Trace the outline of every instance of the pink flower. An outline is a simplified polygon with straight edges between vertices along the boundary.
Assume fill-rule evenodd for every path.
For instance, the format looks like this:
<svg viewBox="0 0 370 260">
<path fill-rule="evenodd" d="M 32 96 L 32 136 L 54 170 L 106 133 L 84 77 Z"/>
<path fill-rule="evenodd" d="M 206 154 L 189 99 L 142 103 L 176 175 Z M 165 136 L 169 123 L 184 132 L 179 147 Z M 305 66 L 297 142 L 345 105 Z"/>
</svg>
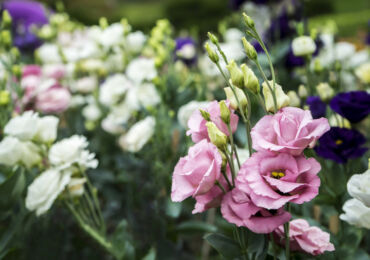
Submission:
<svg viewBox="0 0 370 260">
<path fill-rule="evenodd" d="M 251 132 L 253 144 L 253 148 L 258 151 L 265 150 L 289 153 L 293 155 L 300 155 L 306 147 L 312 148 L 316 142 L 324 133 L 328 131 L 330 127 L 326 118 L 314 119 L 313 120 L 310 111 L 292 107 L 284 107 L 279 112 L 274 115 L 265 115 L 255 126 Z"/>
<path fill-rule="evenodd" d="M 71 95 L 69 91 L 65 88 L 57 84 L 37 94 L 36 98 L 35 107 L 35 108 L 43 113 L 60 113 L 64 111 L 68 108 L 69 103 L 71 99 Z"/>
<path fill-rule="evenodd" d="M 42 73 L 41 67 L 37 65 L 27 65 L 23 67 L 22 72 L 22 78 L 32 75 L 36 76 L 41 77 Z"/>
<path fill-rule="evenodd" d="M 307 221 L 302 219 L 291 220 L 290 225 L 289 237 L 290 239 L 290 249 L 293 251 L 302 251 L 316 256 L 325 252 L 326 251 L 335 251 L 334 245 L 330 241 L 330 237 L 329 233 L 323 231 L 317 227 L 310 227 Z M 275 238 L 278 237 L 277 243 L 283 245 L 285 244 L 284 232 L 284 228 L 282 224 L 279 228 L 275 230 Z"/>
<path fill-rule="evenodd" d="M 206 124 L 207 121 L 203 118 L 199 110 L 197 108 L 192 114 L 188 121 L 189 130 L 187 131 L 187 135 L 191 135 L 193 142 L 197 143 L 204 139 L 209 140 Z M 210 114 L 210 119 L 221 131 L 227 135 L 229 135 L 228 127 L 222 120 L 220 116 L 220 107 L 218 101 L 214 101 L 209 104 L 205 110 Z M 238 115 L 234 114 L 234 110 L 230 109 L 229 103 L 227 100 L 227 105 L 229 108 L 231 113 L 230 117 L 230 121 L 231 129 L 233 133 L 236 131 L 238 123 Z"/>
<path fill-rule="evenodd" d="M 62 79 L 65 75 L 66 73 L 66 69 L 64 65 L 62 64 L 48 64 L 43 67 L 43 73 L 46 78 L 53 78 L 57 80 L 58 80 Z"/>
<path fill-rule="evenodd" d="M 215 181 L 219 179 L 221 172 L 222 158 L 218 151 L 217 147 L 211 143 L 209 143 L 204 139 L 190 148 L 187 156 L 181 158 L 175 167 L 172 180 L 172 191 L 171 195 L 172 201 L 179 202 L 191 196 L 195 197 L 196 196 L 203 195 L 210 191 L 215 186 Z"/>
<path fill-rule="evenodd" d="M 256 152 L 242 165 L 237 178 L 240 184 L 238 188 L 249 194 L 253 203 L 259 207 L 270 209 L 280 209 L 285 203 L 289 202 L 301 204 L 314 198 L 318 193 L 318 189 L 320 185 L 320 180 L 317 174 L 321 168 L 320 164 L 313 158 L 306 159 L 303 155 L 296 157 L 289 154 L 281 153 L 278 154 L 270 152 Z"/>
<path fill-rule="evenodd" d="M 277 210 L 269 211 L 267 209 L 261 208 L 255 205 L 251 199 L 248 194 L 242 191 L 236 187 L 225 195 L 222 201 L 221 208 L 221 212 L 224 218 L 228 221 L 237 225 L 246 227 L 252 231 L 256 233 L 269 233 L 276 229 L 279 226 L 289 221 L 291 217 L 290 213 L 285 211 L 281 208 Z"/>
</svg>

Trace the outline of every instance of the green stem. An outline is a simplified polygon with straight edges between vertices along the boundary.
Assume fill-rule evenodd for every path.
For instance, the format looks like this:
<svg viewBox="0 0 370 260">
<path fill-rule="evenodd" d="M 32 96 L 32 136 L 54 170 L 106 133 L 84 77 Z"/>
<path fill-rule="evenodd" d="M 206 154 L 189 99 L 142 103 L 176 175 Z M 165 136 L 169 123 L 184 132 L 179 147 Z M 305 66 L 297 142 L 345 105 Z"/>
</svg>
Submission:
<svg viewBox="0 0 370 260">
<path fill-rule="evenodd" d="M 276 257 L 277 250 L 276 252 L 276 245 L 274 240 L 273 233 L 270 233 L 270 239 L 272 244 L 273 250 L 273 258 L 274 260 L 278 259 Z"/>
<path fill-rule="evenodd" d="M 284 224 L 285 241 L 285 250 L 286 260 L 289 260 L 290 258 L 290 244 L 289 231 L 290 227 L 289 222 L 288 222 Z M 290 212 L 290 206 L 288 203 L 287 208 L 288 210 L 286 211 Z"/>
<path fill-rule="evenodd" d="M 218 41 L 216 44 L 216 46 L 217 48 L 226 64 L 228 64 L 228 61 L 226 56 L 225 53 L 224 53 L 219 45 Z"/>
<path fill-rule="evenodd" d="M 220 186 L 220 189 L 224 192 L 222 193 L 226 194 L 226 190 L 225 189 L 217 179 L 216 184 L 219 188 Z"/>
<path fill-rule="evenodd" d="M 231 189 L 235 186 L 235 182 L 236 174 L 233 161 L 233 158 L 229 156 L 227 148 L 226 148 L 224 153 L 226 157 L 229 164 L 230 169 L 231 171 L 232 181 L 233 185 L 231 185 L 227 177 L 227 175 L 223 170 L 222 173 L 223 173 L 226 180 L 228 181 L 229 187 Z"/>
<path fill-rule="evenodd" d="M 251 113 L 251 101 L 248 93 L 246 91 L 245 95 L 246 94 L 248 105 L 247 119 L 245 123 L 246 123 L 246 131 L 248 140 L 248 144 L 249 156 L 253 155 L 252 154 L 252 147 L 251 130 L 251 125 L 250 121 Z"/>
<path fill-rule="evenodd" d="M 268 111 L 266 109 L 265 102 L 261 94 L 259 92 L 258 95 L 257 94 L 260 103 L 264 111 L 265 115 L 269 114 L 268 113 Z"/>
<path fill-rule="evenodd" d="M 240 169 L 240 163 L 238 155 L 235 144 L 234 143 L 233 136 L 231 128 L 230 121 L 227 125 L 229 133 L 230 142 L 231 146 L 231 158 L 233 158 L 233 155 L 234 153 L 237 160 L 238 166 Z"/>
</svg>

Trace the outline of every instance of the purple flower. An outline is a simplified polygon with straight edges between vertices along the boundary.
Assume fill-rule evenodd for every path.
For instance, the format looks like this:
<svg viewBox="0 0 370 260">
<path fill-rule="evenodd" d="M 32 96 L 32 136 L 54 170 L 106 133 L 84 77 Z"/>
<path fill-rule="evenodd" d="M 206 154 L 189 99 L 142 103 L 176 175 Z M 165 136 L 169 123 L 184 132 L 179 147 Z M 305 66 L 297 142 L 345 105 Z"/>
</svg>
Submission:
<svg viewBox="0 0 370 260">
<path fill-rule="evenodd" d="M 330 159 L 338 163 L 346 163 L 348 159 L 361 157 L 369 149 L 361 146 L 365 144 L 366 139 L 361 133 L 356 130 L 347 129 L 347 128 L 332 127 L 329 131 L 324 134 L 319 140 L 319 145 L 314 148 L 317 154 L 323 158 Z"/>
<path fill-rule="evenodd" d="M 326 104 L 317 96 L 311 96 L 307 98 L 306 102 L 309 107 L 313 118 L 315 119 L 323 117 L 327 116 L 326 115 Z"/>
<path fill-rule="evenodd" d="M 14 45 L 23 50 L 32 50 L 38 47 L 41 43 L 37 36 L 32 33 L 32 26 L 41 26 L 48 23 L 48 19 L 46 15 L 46 11 L 43 5 L 37 2 L 31 1 L 13 0 L 11 1 L 6 1 L 3 5 L 1 9 L 8 10 L 11 16 L 13 21 L 12 25 L 13 37 Z"/>
<path fill-rule="evenodd" d="M 176 39 L 176 43 L 175 50 L 176 59 L 179 59 L 186 63 L 187 65 L 191 65 L 195 63 L 197 58 L 196 53 L 196 45 L 194 40 L 190 37 L 180 37 Z"/>
<path fill-rule="evenodd" d="M 362 121 L 370 112 L 370 94 L 365 91 L 350 91 L 352 92 L 339 93 L 331 100 L 330 105 L 331 109 L 347 119 L 352 123 L 356 123 Z"/>
</svg>

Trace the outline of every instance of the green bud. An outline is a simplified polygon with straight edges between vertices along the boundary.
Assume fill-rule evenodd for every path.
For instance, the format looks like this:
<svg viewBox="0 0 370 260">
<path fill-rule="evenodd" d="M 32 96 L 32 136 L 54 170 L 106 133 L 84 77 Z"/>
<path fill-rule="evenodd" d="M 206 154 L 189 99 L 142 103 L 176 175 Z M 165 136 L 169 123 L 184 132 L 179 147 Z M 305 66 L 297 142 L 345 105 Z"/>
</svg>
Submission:
<svg viewBox="0 0 370 260">
<path fill-rule="evenodd" d="M 298 36 L 303 36 L 304 34 L 304 24 L 301 22 L 297 24 L 296 29 Z"/>
<path fill-rule="evenodd" d="M 212 43 L 216 45 L 219 43 L 218 38 L 213 34 L 209 32 L 208 31 L 208 36 Z"/>
<path fill-rule="evenodd" d="M 313 30 L 312 28 L 310 32 L 310 36 L 314 41 L 317 37 L 317 29 L 313 28 Z"/>
<path fill-rule="evenodd" d="M 319 74 L 320 73 L 324 70 L 323 69 L 320 59 L 316 58 L 314 61 L 314 68 L 313 68 L 315 73 Z"/>
<path fill-rule="evenodd" d="M 57 1 L 56 6 L 56 10 L 59 12 L 64 12 L 65 8 L 65 7 L 62 1 Z"/>
<path fill-rule="evenodd" d="M 244 78 L 242 70 L 240 69 L 234 60 L 231 60 L 226 66 L 230 74 L 232 84 L 240 88 L 244 86 Z"/>
<path fill-rule="evenodd" d="M 20 56 L 20 53 L 17 47 L 12 47 L 10 50 L 11 55 L 15 58 L 14 59 L 18 60 Z"/>
<path fill-rule="evenodd" d="M 97 124 L 96 123 L 96 122 L 89 120 L 85 122 L 85 126 L 86 130 L 91 131 L 95 129 Z"/>
<path fill-rule="evenodd" d="M 11 27 L 12 19 L 8 11 L 6 10 L 4 10 L 2 16 L 2 24 L 4 28 L 9 28 Z"/>
<path fill-rule="evenodd" d="M 106 29 L 109 25 L 108 21 L 106 17 L 100 17 L 99 22 L 99 24 L 102 29 Z"/>
<path fill-rule="evenodd" d="M 290 92 L 289 90 L 287 94 L 290 100 L 289 105 L 295 107 L 300 107 L 300 103 L 301 103 L 300 99 L 295 91 L 291 90 Z"/>
<path fill-rule="evenodd" d="M 10 99 L 10 92 L 6 90 L 1 90 L 0 93 L 0 105 L 7 105 L 9 103 Z"/>
<path fill-rule="evenodd" d="M 0 32 L 2 33 L 1 34 L 0 38 L 1 44 L 2 44 L 6 47 L 10 47 L 12 44 L 12 39 L 11 32 L 8 30 L 4 30 Z"/>
<path fill-rule="evenodd" d="M 216 125 L 212 122 L 207 122 L 206 125 L 208 133 L 211 143 L 213 143 L 217 147 L 223 151 L 227 144 L 227 137 L 223 132 L 218 129 Z"/>
<path fill-rule="evenodd" d="M 257 94 L 260 92 L 260 87 L 258 79 L 254 73 L 246 64 L 242 64 L 241 67 L 242 73 L 243 71 L 244 81 L 244 86 L 252 92 L 252 93 Z"/>
<path fill-rule="evenodd" d="M 308 92 L 306 87 L 302 84 L 300 85 L 299 85 L 298 89 L 298 93 L 299 97 L 304 98 L 306 98 L 308 96 Z"/>
<path fill-rule="evenodd" d="M 320 84 L 316 86 L 317 93 L 319 94 L 321 100 L 325 102 L 331 101 L 330 100 L 335 94 L 335 93 L 332 87 L 327 83 L 320 83 Z"/>
<path fill-rule="evenodd" d="M 254 47 L 249 43 L 245 37 L 243 37 L 242 40 L 245 51 L 248 58 L 252 60 L 256 60 L 257 58 L 257 53 Z"/>
<path fill-rule="evenodd" d="M 210 116 L 210 115 L 207 111 L 200 109 L 199 110 L 203 118 L 207 121 L 211 121 Z"/>
<path fill-rule="evenodd" d="M 212 49 L 208 42 L 206 42 L 204 48 L 205 46 L 206 52 L 207 50 L 208 55 L 212 62 L 217 63 L 218 63 L 219 59 L 219 57 L 217 53 Z"/>
<path fill-rule="evenodd" d="M 230 103 L 230 107 L 235 110 L 239 109 L 238 108 L 238 102 L 239 100 L 239 104 L 240 104 L 243 111 L 244 111 L 248 104 L 248 102 L 245 94 L 242 89 L 236 88 L 235 89 L 235 94 L 234 94 L 233 90 L 229 87 L 224 88 L 224 89 L 227 99 Z M 238 100 L 236 98 L 235 96 L 236 93 Z"/>
<path fill-rule="evenodd" d="M 220 116 L 222 120 L 225 124 L 229 124 L 230 122 L 230 111 L 226 104 L 224 100 L 223 100 L 219 102 L 220 110 Z"/>
<path fill-rule="evenodd" d="M 222 161 L 221 170 L 224 171 L 226 170 L 227 162 L 228 164 L 227 158 L 223 150 L 219 149 L 219 154 L 221 155 L 222 159 Z"/>
<path fill-rule="evenodd" d="M 21 71 L 21 67 L 18 65 L 13 65 L 12 67 L 12 71 L 13 75 L 14 75 L 18 78 L 20 78 L 22 73 Z"/>
<path fill-rule="evenodd" d="M 341 72 L 342 66 L 342 65 L 340 61 L 336 61 L 335 64 L 335 70 L 339 72 L 340 70 Z"/>
<path fill-rule="evenodd" d="M 243 13 L 243 15 L 244 21 L 247 26 L 251 28 L 254 28 L 255 26 L 254 22 L 252 18 L 249 16 L 245 14 L 247 13 Z"/>
</svg>

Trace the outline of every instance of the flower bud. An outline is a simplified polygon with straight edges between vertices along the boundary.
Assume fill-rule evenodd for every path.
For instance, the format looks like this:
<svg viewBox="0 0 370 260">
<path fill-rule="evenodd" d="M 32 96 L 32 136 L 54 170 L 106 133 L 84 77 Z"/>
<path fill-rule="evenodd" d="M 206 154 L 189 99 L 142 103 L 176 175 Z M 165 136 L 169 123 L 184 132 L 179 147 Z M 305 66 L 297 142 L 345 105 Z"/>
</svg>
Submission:
<svg viewBox="0 0 370 260">
<path fill-rule="evenodd" d="M 304 34 L 304 24 L 301 22 L 296 25 L 296 29 L 298 36 L 303 36 Z"/>
<path fill-rule="evenodd" d="M 243 13 L 243 15 L 244 21 L 247 26 L 247 27 L 254 28 L 255 26 L 253 19 L 245 13 Z"/>
<path fill-rule="evenodd" d="M 323 69 L 320 59 L 316 58 L 314 61 L 314 68 L 313 68 L 315 73 L 319 74 L 320 73 L 324 70 Z"/>
<path fill-rule="evenodd" d="M 299 85 L 298 89 L 298 93 L 299 97 L 304 99 L 305 98 L 308 96 L 308 92 L 306 88 L 302 83 L 301 85 Z"/>
<path fill-rule="evenodd" d="M 322 101 L 323 100 L 325 102 L 329 101 L 335 94 L 334 90 L 332 89 L 328 83 L 321 83 L 315 87 Z"/>
<path fill-rule="evenodd" d="M 315 28 L 311 29 L 310 33 L 310 37 L 314 40 L 317 38 L 317 30 L 318 29 Z"/>
<path fill-rule="evenodd" d="M 230 87 L 229 87 L 224 88 L 224 89 L 227 99 L 230 103 L 230 107 L 235 110 L 239 109 L 238 108 L 238 102 L 239 101 L 240 106 L 241 105 L 243 111 L 246 107 L 247 107 L 248 103 L 247 99 L 242 89 L 236 88 L 235 87 L 235 92 L 238 98 L 238 101 L 235 96 L 234 93 Z"/>
<path fill-rule="evenodd" d="M 288 96 L 283 91 L 281 86 L 275 83 L 275 91 L 277 107 L 278 110 L 284 107 L 289 105 L 290 100 Z M 265 81 L 262 85 L 262 89 L 265 100 L 265 102 L 266 110 L 270 112 L 274 112 L 274 101 L 272 92 Z M 273 91 L 273 82 L 269 80 L 269 83 Z"/>
<path fill-rule="evenodd" d="M 227 137 L 223 132 L 218 129 L 216 125 L 212 122 L 207 122 L 206 125 L 208 133 L 211 143 L 213 143 L 217 147 L 223 151 L 227 144 Z"/>
<path fill-rule="evenodd" d="M 227 66 L 226 64 L 226 67 L 228 70 L 230 74 L 232 84 L 240 88 L 244 86 L 244 78 L 243 73 L 234 60 L 231 60 Z"/>
<path fill-rule="evenodd" d="M 213 34 L 209 32 L 208 31 L 208 36 L 212 43 L 216 45 L 219 43 L 218 38 Z"/>
<path fill-rule="evenodd" d="M 316 49 L 316 45 L 312 38 L 308 36 L 301 36 L 296 38 L 295 38 L 292 43 L 292 50 L 294 55 L 297 56 L 305 56 L 310 55 L 314 53 Z"/>
<path fill-rule="evenodd" d="M 219 59 L 219 57 L 217 53 L 212 49 L 208 42 L 206 42 L 204 48 L 205 46 L 206 52 L 207 50 L 208 55 L 212 62 L 217 63 L 218 63 Z"/>
<path fill-rule="evenodd" d="M 342 117 L 338 114 L 334 114 L 330 116 L 329 121 L 330 126 L 335 127 L 346 128 L 351 129 L 351 123 L 346 119 Z"/>
<path fill-rule="evenodd" d="M 230 122 L 230 111 L 224 100 L 223 100 L 219 102 L 220 110 L 220 116 L 222 120 L 225 124 L 229 124 Z"/>
<path fill-rule="evenodd" d="M 2 14 L 2 26 L 5 28 L 9 28 L 11 27 L 12 19 L 8 11 L 6 10 L 4 10 Z"/>
<path fill-rule="evenodd" d="M 6 47 L 11 47 L 12 43 L 12 39 L 11 32 L 8 30 L 3 30 L 2 32 L 1 30 L 0 39 L 0 43 L 2 44 Z"/>
<path fill-rule="evenodd" d="M 245 37 L 243 37 L 242 40 L 245 51 L 248 58 L 252 60 L 256 60 L 257 58 L 257 53 L 254 47 L 249 43 Z"/>
<path fill-rule="evenodd" d="M 12 68 L 12 73 L 18 78 L 20 78 L 22 73 L 21 69 L 19 65 L 13 65 Z"/>
<path fill-rule="evenodd" d="M 10 50 L 11 55 L 13 56 L 15 60 L 18 60 L 20 57 L 20 53 L 18 48 L 16 47 L 12 47 Z"/>
<path fill-rule="evenodd" d="M 242 64 L 241 67 L 242 73 L 243 71 L 244 81 L 244 86 L 248 89 L 255 94 L 258 94 L 260 90 L 260 87 L 258 79 L 254 73 L 246 64 Z"/>
<path fill-rule="evenodd" d="M 200 109 L 199 110 L 203 118 L 207 121 L 211 121 L 210 116 L 210 115 L 207 111 Z"/>
<path fill-rule="evenodd" d="M 295 91 L 288 91 L 288 93 L 287 94 L 290 100 L 290 106 L 297 107 L 301 106 L 300 105 L 300 101 L 301 103 L 300 99 Z"/>
<path fill-rule="evenodd" d="M 106 17 L 100 17 L 99 22 L 99 24 L 102 29 L 106 29 L 109 25 L 108 21 Z"/>
<path fill-rule="evenodd" d="M 228 164 L 227 158 L 223 150 L 219 149 L 219 151 L 218 149 L 220 156 L 221 154 L 222 160 L 221 170 L 224 171 L 226 170 L 227 162 Z"/>
<path fill-rule="evenodd" d="M 1 90 L 0 93 L 0 106 L 3 105 L 7 105 L 9 103 L 10 99 L 10 92 L 6 90 Z"/>
</svg>

